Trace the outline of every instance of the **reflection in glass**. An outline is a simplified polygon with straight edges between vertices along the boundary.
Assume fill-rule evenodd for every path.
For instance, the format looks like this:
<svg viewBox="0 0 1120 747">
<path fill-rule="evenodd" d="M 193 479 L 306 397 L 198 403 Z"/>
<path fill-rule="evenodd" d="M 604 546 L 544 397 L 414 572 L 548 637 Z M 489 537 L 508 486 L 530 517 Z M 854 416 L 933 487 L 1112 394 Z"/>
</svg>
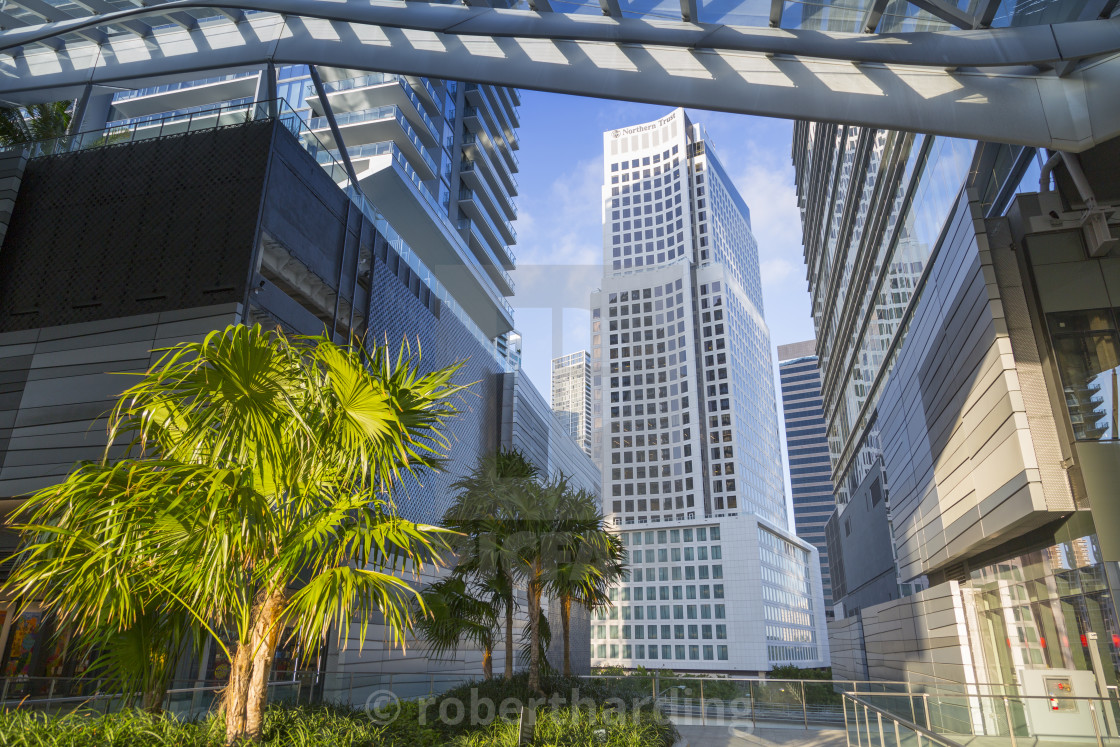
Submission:
<svg viewBox="0 0 1120 747">
<path fill-rule="evenodd" d="M 1120 365 L 1120 345 L 1112 312 L 1108 309 L 1055 313 L 1047 316 L 1071 422 L 1077 440 L 1116 440 L 1120 431 L 1118 420 L 1120 404 L 1118 388 L 1118 376 Z"/>
</svg>

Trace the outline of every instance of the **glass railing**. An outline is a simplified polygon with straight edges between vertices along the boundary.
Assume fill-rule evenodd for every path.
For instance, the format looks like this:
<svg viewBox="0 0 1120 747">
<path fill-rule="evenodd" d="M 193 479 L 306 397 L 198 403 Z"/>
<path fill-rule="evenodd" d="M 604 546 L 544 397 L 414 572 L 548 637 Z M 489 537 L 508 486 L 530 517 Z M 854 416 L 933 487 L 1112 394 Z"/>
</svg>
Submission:
<svg viewBox="0 0 1120 747">
<path fill-rule="evenodd" d="M 284 99 L 258 102 L 247 105 L 220 105 L 206 111 L 182 115 L 169 115 L 156 121 L 102 129 L 0 148 L 0 152 L 23 149 L 32 158 L 55 155 L 230 126 L 238 126 L 261 119 L 277 119 L 345 192 L 362 213 L 368 218 L 430 289 L 504 369 L 508 365 L 505 357 L 498 354 L 495 341 L 484 334 L 477 324 L 404 241 L 386 219 L 368 200 L 359 185 L 352 183 L 346 170 L 339 161 L 338 151 L 329 150 Z M 492 299 L 512 317 L 513 309 L 503 297 L 495 294 Z M 486 272 L 468 248 L 464 247 L 463 255 L 478 266 L 480 272 Z M 398 149 L 394 159 L 407 171 L 411 168 Z M 420 191 L 434 205 L 434 199 L 421 187 Z M 372 144 L 376 147 L 387 146 L 396 147 L 392 144 Z M 409 178 L 419 183 L 413 170 Z"/>
<path fill-rule="evenodd" d="M 485 118 L 478 116 L 478 108 L 468 105 L 465 111 L 467 116 L 474 116 L 478 119 L 487 142 L 482 142 L 475 133 L 465 132 L 463 136 L 463 145 L 474 145 L 481 150 L 485 150 L 487 159 L 496 166 L 495 170 L 507 181 L 512 184 L 515 190 L 519 188 L 519 182 L 508 164 L 503 160 L 499 152 L 508 149 L 498 145 L 487 124 Z M 492 149 L 495 156 L 491 159 L 489 153 Z"/>
<path fill-rule="evenodd" d="M 335 118 L 339 127 L 356 124 L 395 119 L 405 136 L 418 152 L 433 174 L 438 173 L 438 167 L 434 160 L 428 153 L 422 141 L 416 133 L 400 108 L 394 105 L 387 105 L 363 110 L 355 111 L 336 114 Z M 313 117 L 309 123 L 312 130 L 323 130 L 329 127 L 329 120 L 325 117 Z M 348 149 L 354 159 L 353 151 Z"/>
<path fill-rule="evenodd" d="M 107 714 L 139 706 L 139 698 L 122 693 L 111 681 L 96 678 L 30 677 L 3 677 L 0 686 L 0 708 L 61 715 L 76 712 Z M 163 712 L 180 719 L 195 720 L 205 716 L 219 706 L 222 692 L 226 687 L 226 681 L 186 680 L 172 680 L 166 690 L 162 704 Z M 310 702 L 313 695 L 311 686 L 316 676 L 301 672 L 299 675 L 274 675 L 274 679 L 266 684 L 267 702 L 293 704 Z"/>
<path fill-rule="evenodd" d="M 911 721 L 892 714 L 866 702 L 863 696 L 853 696 L 846 694 L 843 697 L 845 735 L 847 747 L 923 747 L 927 744 L 931 747 L 964 747 L 960 743 L 942 735 L 937 734 Z"/>
<path fill-rule="evenodd" d="M 426 77 L 416 77 L 415 80 L 421 85 L 431 98 L 435 104 L 437 109 L 440 108 L 441 97 L 437 92 L 435 88 Z"/>
<path fill-rule="evenodd" d="M 353 78 L 334 81 L 324 82 L 324 88 L 328 93 L 367 88 L 392 83 L 397 83 L 410 101 L 434 140 L 438 140 L 439 131 L 427 113 L 422 103 L 405 76 L 395 74 L 379 73 L 374 73 Z"/>
<path fill-rule="evenodd" d="M 120 91 L 114 94 L 113 103 L 156 94 L 164 93 L 245 78 L 256 77 L 259 73 L 255 71 L 250 71 L 181 82 L 171 83 L 128 91 Z"/>
<path fill-rule="evenodd" d="M 948 744 L 975 743 L 1012 745 L 1063 744 L 1078 741 L 1088 744 L 1115 744 L 1120 738 L 1120 702 L 1115 698 L 1017 695 L 1006 690 L 996 694 L 978 692 L 989 687 L 971 686 L 973 692 L 877 693 L 850 693 L 845 696 L 849 716 L 858 712 L 863 724 L 861 735 L 865 735 L 868 728 L 877 733 L 879 716 L 921 729 Z"/>
<path fill-rule="evenodd" d="M 466 230 L 474 236 L 476 241 L 480 244 L 492 260 L 489 264 L 490 268 L 496 270 L 506 283 L 511 291 L 515 290 L 515 283 L 510 275 L 497 261 L 493 261 L 492 253 L 490 250 L 490 244 L 479 231 L 473 220 L 469 218 L 462 218 L 458 220 L 457 226 L 461 230 Z"/>
<path fill-rule="evenodd" d="M 505 151 L 516 164 L 517 158 L 513 149 L 516 138 L 516 129 L 519 125 L 519 121 L 511 117 L 509 109 L 497 93 L 497 86 L 475 84 L 476 89 L 480 91 L 492 112 L 505 145 Z"/>
<path fill-rule="evenodd" d="M 493 219 L 493 213 L 482 204 L 471 188 L 462 185 L 458 196 L 460 200 L 469 200 L 478 204 L 478 212 L 484 222 L 499 244 L 504 243 L 504 236 Z M 500 219 L 502 223 L 509 231 L 515 241 L 516 237 L 509 222 L 504 219 Z"/>
<path fill-rule="evenodd" d="M 495 190 L 492 186 L 490 180 L 483 175 L 479 181 L 488 198 L 498 212 L 504 208 L 516 218 L 518 214 L 516 205 L 511 197 L 500 188 Z M 475 161 L 465 158 L 460 161 L 461 171 L 477 173 Z M 513 225 L 504 216 L 500 216 L 509 231 L 513 232 Z M 489 167 L 489 158 L 483 155 L 483 159 Z"/>
</svg>

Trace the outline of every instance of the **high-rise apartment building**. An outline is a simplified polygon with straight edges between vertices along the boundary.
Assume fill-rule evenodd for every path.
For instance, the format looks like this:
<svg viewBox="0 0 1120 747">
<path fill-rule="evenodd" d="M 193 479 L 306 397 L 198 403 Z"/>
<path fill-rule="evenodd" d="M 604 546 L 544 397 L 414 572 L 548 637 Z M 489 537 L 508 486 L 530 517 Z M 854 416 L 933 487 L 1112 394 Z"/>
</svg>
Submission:
<svg viewBox="0 0 1120 747">
<path fill-rule="evenodd" d="M 591 453 L 591 399 L 590 352 L 585 350 L 558 357 L 552 360 L 551 380 L 551 405 L 554 414 L 572 438 L 589 454 Z"/>
<path fill-rule="evenodd" d="M 336 68 L 319 67 L 322 97 L 307 65 L 291 65 L 178 84 L 137 89 L 104 96 L 99 108 L 91 106 L 81 129 L 94 129 L 104 125 L 122 131 L 135 126 L 161 126 L 170 112 L 202 122 L 221 104 L 228 108 L 269 98 L 271 89 L 308 127 L 302 138 L 310 142 L 321 163 L 343 161 L 339 145 L 344 145 L 363 193 L 398 235 L 454 294 L 457 302 L 490 339 L 497 338 L 513 329 L 512 309 L 506 300 L 515 290 L 509 271 L 515 268 L 514 255 L 518 159 L 519 96 L 516 90 L 503 87 L 383 73 L 362 73 Z M 333 115 L 342 143 L 337 143 L 328 113 Z"/>
<path fill-rule="evenodd" d="M 813 544 L 819 552 L 826 617 L 832 619 L 833 599 L 825 530 L 825 526 L 835 507 L 831 477 L 831 466 L 821 401 L 820 378 L 814 340 L 777 346 L 780 382 L 795 529 L 798 537 Z"/>
<path fill-rule="evenodd" d="M 604 133 L 605 165 L 603 195 L 604 275 L 600 290 L 592 295 L 593 456 L 601 464 L 604 508 L 628 548 L 632 575 L 610 592 L 617 604 L 592 620 L 593 663 L 724 672 L 761 672 L 778 664 L 821 665 L 827 658 L 818 551 L 789 532 L 782 475 L 769 334 L 764 321 L 758 258 L 749 211 L 710 146 L 704 132 L 679 109 L 656 121 Z"/>
<path fill-rule="evenodd" d="M 1116 139 L 1078 155 L 1036 153 L 1034 149 L 859 127 L 803 122 L 795 124 L 793 152 L 837 510 L 827 529 L 838 617 L 830 626 L 836 675 L 926 683 L 1003 683 L 1026 695 L 1043 695 L 1042 677 L 1060 676 L 1091 696 L 1107 696 L 1120 668 L 1120 632 L 1115 601 L 1119 586 L 1117 377 L 1120 341 L 1116 205 L 1120 203 Z M 1060 3 L 1046 8 L 1009 5 L 1007 24 L 1023 25 L 1096 12 L 1082 3 Z"/>
</svg>

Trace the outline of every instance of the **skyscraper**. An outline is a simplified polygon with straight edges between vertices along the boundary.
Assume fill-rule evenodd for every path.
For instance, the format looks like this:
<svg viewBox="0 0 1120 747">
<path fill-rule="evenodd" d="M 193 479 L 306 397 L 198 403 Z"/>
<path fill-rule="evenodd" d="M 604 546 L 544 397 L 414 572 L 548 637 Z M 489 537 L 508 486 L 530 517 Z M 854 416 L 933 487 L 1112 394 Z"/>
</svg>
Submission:
<svg viewBox="0 0 1120 747">
<path fill-rule="evenodd" d="M 1120 624 L 1116 606 L 1120 552 L 1116 468 L 1120 460 L 1116 400 L 1119 351 L 1116 218 L 1120 195 L 1114 164 L 1120 145 L 1115 139 L 1078 155 L 866 127 L 800 121 L 794 126 L 793 153 L 837 510 L 827 527 L 837 619 L 830 624 L 836 676 L 956 684 L 1005 683 L 1025 695 L 1040 696 L 1043 670 L 1073 677 L 1092 694 L 1113 686 L 1120 655 Z M 1096 19 L 1098 9 L 1079 3 L 1008 4 L 1004 24 L 1022 26 L 1069 18 Z M 1091 584 L 1068 584 L 1070 578 L 1093 578 Z"/>
<path fill-rule="evenodd" d="M 833 600 L 825 531 L 825 525 L 835 508 L 831 478 L 831 466 L 822 409 L 820 373 L 815 352 L 815 339 L 801 342 L 778 346 L 779 371 L 794 518 L 797 536 L 813 544 L 819 552 L 826 617 L 831 620 Z"/>
<path fill-rule="evenodd" d="M 590 352 L 583 350 L 553 359 L 551 377 L 551 405 L 554 414 L 572 438 L 590 455 L 591 449 L 591 397 Z"/>
<path fill-rule="evenodd" d="M 702 127 L 691 124 L 681 108 L 657 121 L 604 133 L 605 168 L 603 193 L 604 273 L 601 289 L 592 295 L 593 456 L 602 466 L 604 510 L 628 547 L 633 574 L 612 592 L 616 606 L 593 621 L 593 663 L 658 666 L 705 671 L 765 671 L 777 664 L 819 665 L 828 659 L 817 550 L 789 532 L 783 488 L 769 334 L 764 322 L 758 257 L 748 209 L 710 147 Z"/>
</svg>

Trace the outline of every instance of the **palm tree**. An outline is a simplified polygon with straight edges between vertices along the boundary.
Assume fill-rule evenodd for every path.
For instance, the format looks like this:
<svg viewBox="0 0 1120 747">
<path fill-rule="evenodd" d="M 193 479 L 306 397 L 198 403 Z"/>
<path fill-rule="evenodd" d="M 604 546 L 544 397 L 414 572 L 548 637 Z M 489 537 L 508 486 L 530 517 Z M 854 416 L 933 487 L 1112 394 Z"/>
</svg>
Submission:
<svg viewBox="0 0 1120 747">
<path fill-rule="evenodd" d="M 599 511 L 596 496 L 580 488 L 567 496 L 567 511 L 582 524 L 597 523 L 597 527 L 579 534 L 570 534 L 551 576 L 550 590 L 560 604 L 563 652 L 562 672 L 566 676 L 571 676 L 570 649 L 570 618 L 573 601 L 588 609 L 611 605 L 607 590 L 611 585 L 625 575 L 624 551 L 619 537 L 609 532 L 602 516 Z"/>
<path fill-rule="evenodd" d="M 595 538 L 594 532 L 600 528 L 602 518 L 597 514 L 583 515 L 573 509 L 568 479 L 561 474 L 546 482 L 528 481 L 522 490 L 504 492 L 505 514 L 516 518 L 517 531 L 505 539 L 506 551 L 515 557 L 515 576 L 525 581 L 531 642 L 528 687 L 540 693 L 541 654 L 541 595 L 551 587 L 564 560 L 571 557 L 573 547 L 579 553 L 584 545 Z"/>
<path fill-rule="evenodd" d="M 489 590 L 491 600 L 502 608 L 504 616 L 505 677 L 512 677 L 514 664 L 514 613 L 516 606 L 514 583 L 514 566 L 516 562 L 506 541 L 518 528 L 518 517 L 510 513 L 508 495 L 521 493 L 533 484 L 539 473 L 538 468 L 518 449 L 501 449 L 482 457 L 473 472 L 453 484 L 458 493 L 442 519 L 443 526 L 458 533 L 449 541 L 457 557 L 456 574 L 464 575 L 479 587 Z"/>
<path fill-rule="evenodd" d="M 391 490 L 402 471 L 431 466 L 447 444 L 440 431 L 455 410 L 448 400 L 462 389 L 450 383 L 458 365 L 421 375 L 404 345 L 395 360 L 380 346 L 365 360 L 358 349 L 339 347 L 324 336 L 290 338 L 279 332 L 237 325 L 171 348 L 122 396 L 110 415 L 109 444 L 132 440 L 128 458 L 82 465 L 60 485 L 37 492 L 21 508 L 26 545 L 5 590 L 21 599 L 35 599 L 76 629 L 130 628 L 157 600 L 172 599 L 224 648 L 232 666 L 223 698 L 227 742 L 259 737 L 268 677 L 282 633 L 290 625 L 302 651 L 315 650 L 333 627 L 342 640 L 353 623 L 364 640 L 370 619 L 380 614 L 394 642 L 401 643 L 412 622 L 413 588 L 392 573 L 409 561 L 419 568 L 443 546 L 440 529 L 407 521 L 397 516 Z M 228 631 L 234 641 L 228 650 L 216 631 Z"/>
<path fill-rule="evenodd" d="M 22 109 L 15 107 L 0 107 L 0 145 L 7 146 L 31 141 L 44 140 L 63 136 L 67 133 L 71 120 L 71 101 L 41 104 L 31 104 Z"/>
<path fill-rule="evenodd" d="M 496 599 L 504 594 L 503 589 L 474 589 L 462 575 L 453 575 L 429 586 L 422 594 L 416 605 L 416 630 L 424 637 L 428 651 L 437 659 L 457 650 L 465 640 L 475 644 L 482 650 L 484 679 L 493 679 L 493 648 L 499 623 Z"/>
</svg>

